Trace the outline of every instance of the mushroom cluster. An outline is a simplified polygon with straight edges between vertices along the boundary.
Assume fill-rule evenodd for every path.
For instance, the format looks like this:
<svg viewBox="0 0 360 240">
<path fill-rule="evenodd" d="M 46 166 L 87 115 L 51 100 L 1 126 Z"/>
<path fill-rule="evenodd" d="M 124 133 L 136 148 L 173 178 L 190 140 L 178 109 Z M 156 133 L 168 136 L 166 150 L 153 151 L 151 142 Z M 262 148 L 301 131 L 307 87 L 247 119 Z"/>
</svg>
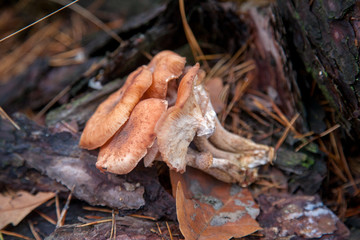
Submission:
<svg viewBox="0 0 360 240">
<path fill-rule="evenodd" d="M 96 167 L 102 171 L 106 171 L 118 174 L 125 174 L 134 169 L 140 160 L 144 159 L 144 166 L 151 166 L 154 161 L 164 161 L 173 170 L 183 173 L 187 166 L 195 167 L 225 182 L 235 182 L 246 185 L 255 179 L 258 167 L 271 161 L 274 154 L 273 148 L 265 145 L 257 144 L 252 141 L 229 132 L 221 125 L 212 106 L 209 96 L 203 84 L 205 72 L 201 70 L 198 63 L 191 67 L 185 67 L 186 59 L 173 52 L 169 51 L 163 51 L 154 56 L 147 66 L 141 66 L 129 75 L 124 85 L 100 104 L 91 118 L 87 122 L 79 143 L 80 147 L 91 150 L 100 147 Z"/>
</svg>

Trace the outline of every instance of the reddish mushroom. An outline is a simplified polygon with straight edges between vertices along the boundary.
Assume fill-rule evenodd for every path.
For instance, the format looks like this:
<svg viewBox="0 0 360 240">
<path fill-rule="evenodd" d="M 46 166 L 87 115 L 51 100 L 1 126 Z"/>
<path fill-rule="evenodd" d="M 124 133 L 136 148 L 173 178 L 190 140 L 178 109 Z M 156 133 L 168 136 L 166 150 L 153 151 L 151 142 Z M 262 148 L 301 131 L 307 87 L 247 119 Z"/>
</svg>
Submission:
<svg viewBox="0 0 360 240">
<path fill-rule="evenodd" d="M 162 113 L 166 111 L 167 107 L 167 101 L 163 100 L 151 98 L 139 102 L 133 110 L 129 119 L 121 129 L 104 145 L 100 149 L 96 166 L 99 169 L 118 174 L 125 174 L 131 171 L 146 154 L 148 150 L 153 144 L 156 136 L 154 130 L 156 124 Z"/>
<path fill-rule="evenodd" d="M 87 149 L 95 149 L 105 144 L 127 120 L 129 117 L 131 112 L 145 92 L 150 86 L 152 82 L 152 75 L 150 70 L 146 66 L 142 66 L 128 76 L 127 80 L 123 87 L 109 96 L 104 102 L 100 104 L 92 116 L 87 122 L 79 143 L 80 147 Z"/>
<path fill-rule="evenodd" d="M 153 80 L 152 84 L 149 88 L 144 94 L 143 99 L 150 98 L 154 98 L 165 99 L 167 92 L 168 86 L 168 82 L 177 78 L 182 74 L 185 64 L 186 60 L 182 57 L 175 53 L 170 51 L 163 51 L 158 53 L 149 64 L 149 68 L 153 71 Z"/>
<path fill-rule="evenodd" d="M 154 57 L 147 67 L 143 66 L 130 74 L 124 86 L 102 103 L 87 123 L 80 141 L 80 146 L 89 149 L 101 147 L 96 165 L 100 170 L 120 174 L 125 174 L 131 171 L 143 157 L 145 166 L 150 166 L 154 160 L 163 160 L 170 168 L 183 173 L 188 165 L 200 169 L 223 181 L 248 184 L 257 173 L 257 167 L 271 161 L 274 156 L 274 149 L 265 145 L 257 144 L 250 140 L 231 133 L 221 126 L 210 100 L 209 96 L 202 83 L 206 73 L 199 68 L 199 64 L 186 68 L 175 97 L 173 93 L 177 83 L 173 81 L 168 90 L 168 81 L 179 78 L 184 72 L 185 59 L 170 51 L 163 51 Z M 168 103 L 164 98 L 176 99 L 175 105 L 167 109 Z M 197 150 L 189 148 L 191 141 L 195 143 Z"/>
</svg>

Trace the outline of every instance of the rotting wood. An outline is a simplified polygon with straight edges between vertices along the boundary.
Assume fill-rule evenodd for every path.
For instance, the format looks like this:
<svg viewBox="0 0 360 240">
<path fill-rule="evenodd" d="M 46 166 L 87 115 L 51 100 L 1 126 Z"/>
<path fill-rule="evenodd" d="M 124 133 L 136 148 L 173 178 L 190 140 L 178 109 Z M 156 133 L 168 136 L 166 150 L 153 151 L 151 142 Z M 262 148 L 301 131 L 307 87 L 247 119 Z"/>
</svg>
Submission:
<svg viewBox="0 0 360 240">
<path fill-rule="evenodd" d="M 146 204 L 143 197 L 144 191 L 144 187 L 133 183 L 128 183 L 124 176 L 117 176 L 109 174 L 101 174 L 95 167 L 96 157 L 87 151 L 79 149 L 77 145 L 79 138 L 68 132 L 52 133 L 46 128 L 37 125 L 21 114 L 14 114 L 14 120 L 24 129 L 20 131 L 7 127 L 3 120 L 0 125 L 2 132 L 2 140 L 0 143 L 0 152 L 2 165 L 17 159 L 20 165 L 26 164 L 34 168 L 53 179 L 59 181 L 70 189 L 74 186 L 74 196 L 87 202 L 93 205 L 105 205 L 111 207 L 115 207 L 123 210 L 138 209 Z M 126 184 L 134 185 L 133 189 L 127 190 Z"/>
</svg>

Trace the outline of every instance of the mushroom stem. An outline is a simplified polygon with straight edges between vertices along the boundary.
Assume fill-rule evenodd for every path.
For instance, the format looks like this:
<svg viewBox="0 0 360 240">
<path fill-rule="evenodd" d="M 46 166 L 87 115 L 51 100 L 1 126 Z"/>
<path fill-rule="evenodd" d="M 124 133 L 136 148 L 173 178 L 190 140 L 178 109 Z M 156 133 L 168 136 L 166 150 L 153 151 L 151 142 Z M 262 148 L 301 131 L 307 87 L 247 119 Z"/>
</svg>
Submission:
<svg viewBox="0 0 360 240">
<path fill-rule="evenodd" d="M 240 156 L 242 155 L 224 151 L 219 149 L 212 145 L 206 137 L 195 137 L 194 139 L 194 143 L 200 152 L 210 152 L 215 158 L 219 158 L 226 159 L 229 161 L 231 161 L 238 164 L 238 167 L 241 168 L 241 163 L 237 160 L 242 157 Z"/>
<path fill-rule="evenodd" d="M 238 183 L 242 185 L 242 186 L 246 186 L 253 182 L 257 175 L 257 169 L 243 170 L 239 169 L 239 167 L 232 161 L 227 160 L 229 159 L 217 158 L 213 157 L 209 152 L 199 152 L 189 148 L 186 157 L 187 165 L 196 168 L 205 172 L 222 181 L 230 183 Z"/>
<path fill-rule="evenodd" d="M 218 148 L 227 151 L 237 153 L 235 152 L 257 151 L 255 150 L 262 151 L 271 159 L 273 158 L 273 148 L 265 145 L 254 143 L 253 141 L 232 133 L 226 130 L 221 124 L 217 117 L 215 120 L 215 131 L 213 135 L 209 137 L 210 142 L 214 144 Z"/>
<path fill-rule="evenodd" d="M 194 142 L 197 148 L 201 151 L 210 152 L 215 158 L 219 158 L 226 159 L 236 166 L 241 170 L 245 170 L 250 168 L 254 168 L 265 164 L 272 160 L 268 156 L 267 152 L 264 152 L 258 149 L 247 149 L 236 153 L 224 151 L 218 148 L 212 144 L 209 140 L 204 137 L 195 137 Z M 256 145 L 258 144 L 253 143 Z"/>
</svg>

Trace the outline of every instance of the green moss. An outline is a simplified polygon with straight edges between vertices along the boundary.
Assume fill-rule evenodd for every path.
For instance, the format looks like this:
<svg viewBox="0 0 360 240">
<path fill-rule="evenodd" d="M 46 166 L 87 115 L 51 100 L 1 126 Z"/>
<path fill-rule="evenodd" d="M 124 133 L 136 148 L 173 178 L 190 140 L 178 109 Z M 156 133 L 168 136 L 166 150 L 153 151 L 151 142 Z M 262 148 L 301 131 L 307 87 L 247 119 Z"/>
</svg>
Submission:
<svg viewBox="0 0 360 240">
<path fill-rule="evenodd" d="M 308 157 L 304 160 L 306 161 L 302 161 L 301 166 L 302 166 L 308 169 L 314 165 L 315 161 L 313 158 Z"/>
<path fill-rule="evenodd" d="M 318 145 L 314 143 L 311 143 L 307 145 L 303 148 L 307 151 L 313 153 L 318 153 L 319 151 Z"/>
</svg>

